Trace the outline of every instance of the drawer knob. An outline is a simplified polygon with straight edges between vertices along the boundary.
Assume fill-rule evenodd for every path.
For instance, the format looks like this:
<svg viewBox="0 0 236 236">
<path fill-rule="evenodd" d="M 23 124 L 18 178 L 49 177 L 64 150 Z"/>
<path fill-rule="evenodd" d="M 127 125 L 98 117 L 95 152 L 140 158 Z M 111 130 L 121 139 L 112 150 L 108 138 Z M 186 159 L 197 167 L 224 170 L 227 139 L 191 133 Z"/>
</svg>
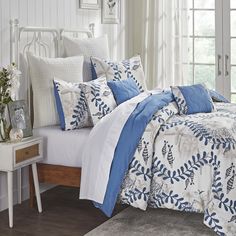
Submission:
<svg viewBox="0 0 236 236">
<path fill-rule="evenodd" d="M 24 153 L 27 155 L 29 155 L 29 152 L 27 151 Z"/>
</svg>

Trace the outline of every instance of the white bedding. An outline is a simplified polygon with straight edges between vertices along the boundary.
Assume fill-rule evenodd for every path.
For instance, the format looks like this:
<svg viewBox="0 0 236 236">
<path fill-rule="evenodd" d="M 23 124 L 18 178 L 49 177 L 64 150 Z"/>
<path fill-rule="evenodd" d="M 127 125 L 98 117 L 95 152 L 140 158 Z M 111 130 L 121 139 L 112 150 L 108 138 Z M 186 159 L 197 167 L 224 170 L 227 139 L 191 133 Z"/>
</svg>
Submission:
<svg viewBox="0 0 236 236">
<path fill-rule="evenodd" d="M 114 153 L 115 149 L 114 148 L 118 142 L 121 131 L 128 118 L 138 103 L 148 96 L 150 92 L 145 92 L 123 103 L 119 106 L 112 112 L 103 118 L 93 129 L 86 144 L 83 155 L 83 163 L 81 183 L 80 190 L 80 199 L 87 199 L 102 203 L 105 195 L 106 189 L 107 184 L 109 179 L 109 172 L 113 158 Z M 91 148 L 91 143 L 93 143 L 93 148 Z"/>
<path fill-rule="evenodd" d="M 68 166 L 75 167 L 82 167 L 82 154 L 84 149 L 85 143 L 90 133 L 91 128 L 86 128 L 69 131 L 62 131 L 59 126 L 49 126 L 47 127 L 43 127 L 34 129 L 34 135 L 39 135 L 44 137 L 44 158 L 43 163 L 58 165 Z"/>
</svg>

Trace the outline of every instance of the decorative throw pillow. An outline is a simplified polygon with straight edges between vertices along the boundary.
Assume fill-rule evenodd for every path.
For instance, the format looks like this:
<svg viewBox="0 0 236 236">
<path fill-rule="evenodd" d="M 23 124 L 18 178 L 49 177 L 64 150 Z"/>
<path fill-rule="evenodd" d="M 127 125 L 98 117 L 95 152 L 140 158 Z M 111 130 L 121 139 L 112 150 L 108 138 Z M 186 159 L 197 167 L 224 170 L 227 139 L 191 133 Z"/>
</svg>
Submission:
<svg viewBox="0 0 236 236">
<path fill-rule="evenodd" d="M 141 93 L 147 90 L 145 81 L 145 77 L 142 65 L 140 56 L 136 56 L 126 60 L 124 60 L 120 62 L 114 62 L 101 59 L 93 57 L 91 57 L 91 62 L 93 66 L 95 73 L 95 77 L 92 78 L 95 79 L 98 77 L 105 75 L 108 81 L 112 80 L 113 81 L 118 81 L 126 79 L 131 78 L 134 80 L 138 87 Z"/>
<path fill-rule="evenodd" d="M 209 90 L 210 95 L 213 101 L 214 102 L 218 102 L 229 103 L 230 101 L 228 100 L 222 95 L 216 91 L 214 90 Z"/>
<path fill-rule="evenodd" d="M 92 56 L 96 57 L 110 59 L 109 52 L 108 39 L 106 35 L 105 36 L 94 38 L 81 39 L 64 37 L 64 42 L 65 52 L 66 56 L 71 56 L 82 55 L 84 56 L 83 77 L 83 81 L 87 82 L 88 81 L 92 80 L 92 77 L 90 57 Z"/>
<path fill-rule="evenodd" d="M 82 82 L 82 76 L 83 56 L 64 58 L 52 58 L 38 57 L 33 55 L 30 53 L 26 56 L 28 56 L 28 61 L 31 81 L 32 81 L 33 94 L 34 116 L 34 128 L 46 126 L 59 124 L 58 116 L 56 110 L 56 106 L 54 97 L 53 84 L 53 78 L 56 77 L 68 82 Z"/>
<path fill-rule="evenodd" d="M 136 83 L 135 82 L 132 78 L 127 78 L 129 79 L 118 81 L 108 81 L 107 83 L 110 88 L 112 91 L 116 101 L 117 105 L 119 105 L 124 102 L 140 94 L 139 88 L 138 88 Z"/>
<path fill-rule="evenodd" d="M 214 109 L 214 105 L 210 95 L 208 91 L 205 87 L 205 86 L 201 84 L 196 84 L 198 85 L 187 86 L 183 86 L 171 87 L 174 97 L 179 109 L 179 113 L 182 114 L 186 114 L 205 113 L 209 113 L 213 111 Z"/>
<path fill-rule="evenodd" d="M 53 82 L 54 84 L 54 91 L 58 113 L 62 130 L 71 130 L 86 127 L 92 126 L 92 123 L 88 108 L 86 101 L 85 95 L 81 88 L 81 83 L 72 83 L 61 80 L 55 78 Z"/>
<path fill-rule="evenodd" d="M 115 109 L 116 105 L 116 103 L 111 90 L 110 89 L 107 84 L 106 78 L 105 77 L 101 77 L 96 80 L 85 83 L 82 84 L 83 88 L 89 109 L 92 119 L 94 125 L 96 125 L 100 120 L 103 117 Z"/>
</svg>

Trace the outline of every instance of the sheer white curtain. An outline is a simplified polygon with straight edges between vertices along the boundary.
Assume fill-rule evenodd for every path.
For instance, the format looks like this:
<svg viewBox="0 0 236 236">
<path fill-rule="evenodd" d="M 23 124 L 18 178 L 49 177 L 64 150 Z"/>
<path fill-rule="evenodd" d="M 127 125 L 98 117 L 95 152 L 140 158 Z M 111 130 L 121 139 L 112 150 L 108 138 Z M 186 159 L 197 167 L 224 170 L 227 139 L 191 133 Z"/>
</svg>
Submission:
<svg viewBox="0 0 236 236">
<path fill-rule="evenodd" d="M 188 71 L 188 11 L 187 0 L 139 0 L 140 10 L 140 18 L 134 20 L 139 22 L 141 41 L 141 54 L 147 79 L 148 87 L 152 88 L 156 87 L 165 88 L 171 85 L 182 85 L 187 83 Z"/>
</svg>

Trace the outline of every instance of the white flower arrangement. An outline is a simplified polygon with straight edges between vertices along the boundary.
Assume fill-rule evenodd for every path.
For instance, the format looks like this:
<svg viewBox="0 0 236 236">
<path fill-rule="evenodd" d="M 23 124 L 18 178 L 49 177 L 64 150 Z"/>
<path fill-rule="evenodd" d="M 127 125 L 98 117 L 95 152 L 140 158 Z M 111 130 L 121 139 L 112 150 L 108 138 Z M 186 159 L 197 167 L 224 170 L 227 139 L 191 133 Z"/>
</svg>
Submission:
<svg viewBox="0 0 236 236">
<path fill-rule="evenodd" d="M 5 114 L 6 106 L 11 102 L 15 100 L 16 100 L 20 84 L 20 77 L 21 73 L 17 68 L 17 66 L 13 63 L 6 68 L 2 68 L 0 71 L 0 136 L 3 141 L 7 140 L 8 138 L 10 126 L 9 128 L 7 125 Z"/>
<path fill-rule="evenodd" d="M 10 96 L 13 101 L 16 100 L 16 99 L 20 85 L 20 79 L 21 73 L 17 68 L 15 64 L 12 64 L 7 67 L 7 68 L 9 75 L 10 81 L 9 79 L 10 84 L 9 93 L 10 91 Z"/>
</svg>

